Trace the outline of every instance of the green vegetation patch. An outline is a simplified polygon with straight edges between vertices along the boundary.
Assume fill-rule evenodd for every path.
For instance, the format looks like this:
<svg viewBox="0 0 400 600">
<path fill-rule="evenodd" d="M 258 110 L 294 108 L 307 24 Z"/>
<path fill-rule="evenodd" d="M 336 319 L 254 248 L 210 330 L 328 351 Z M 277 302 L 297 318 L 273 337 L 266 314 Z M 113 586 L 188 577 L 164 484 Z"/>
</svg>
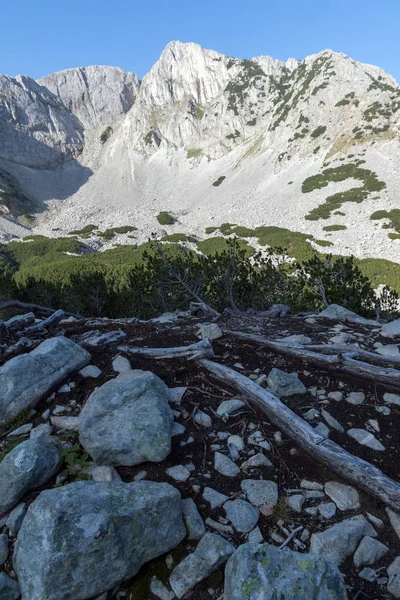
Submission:
<svg viewBox="0 0 400 600">
<path fill-rule="evenodd" d="M 161 211 L 158 215 L 157 217 L 157 221 L 162 225 L 170 225 L 174 224 L 175 220 L 169 213 L 165 211 Z"/>
<path fill-rule="evenodd" d="M 323 227 L 323 230 L 326 231 L 330 232 L 331 231 L 336 231 L 345 230 L 348 228 L 344 225 L 343 225 L 333 224 L 335 225 L 331 225 Z"/>
<path fill-rule="evenodd" d="M 113 133 L 113 128 L 110 126 L 108 126 L 103 132 L 100 137 L 100 140 L 102 144 L 105 144 L 111 136 Z"/>
<path fill-rule="evenodd" d="M 208 227 L 204 229 L 206 234 L 211 234 L 218 230 L 218 227 Z"/>
<path fill-rule="evenodd" d="M 324 134 L 327 128 L 326 126 L 320 125 L 322 126 L 319 126 L 311 133 L 311 137 L 315 139 L 316 138 Z"/>
<path fill-rule="evenodd" d="M 137 227 L 133 226 L 119 226 L 121 227 L 116 227 L 107 229 L 103 232 L 99 231 L 98 234 L 103 240 L 110 240 L 114 238 L 116 234 L 125 234 L 130 233 L 137 230 Z"/>
<path fill-rule="evenodd" d="M 74 230 L 68 233 L 68 235 L 76 235 L 82 237 L 83 239 L 87 239 L 97 228 L 97 225 L 89 224 L 79 230 Z"/>
<path fill-rule="evenodd" d="M 336 103 L 335 106 L 338 107 L 345 106 L 350 104 L 350 100 L 346 98 L 343 98 L 343 99 Z"/>
<path fill-rule="evenodd" d="M 219 253 L 226 251 L 229 247 L 229 240 L 222 237 L 214 237 L 202 241 L 197 244 L 197 249 L 202 253 L 207 256 L 212 256 Z M 245 240 L 240 240 L 239 238 L 238 242 L 241 249 L 245 250 L 247 257 L 252 256 L 255 252 L 254 248 L 248 244 Z"/>
<path fill-rule="evenodd" d="M 305 218 L 309 220 L 327 219 L 333 211 L 341 208 L 342 204 L 346 202 L 351 202 L 360 203 L 368 198 L 371 192 L 380 191 L 386 187 L 386 184 L 378 179 L 376 173 L 359 167 L 365 161 L 357 161 L 336 167 L 325 169 L 322 173 L 309 177 L 303 181 L 302 188 L 302 193 L 308 193 L 327 186 L 331 182 L 339 182 L 351 178 L 357 179 L 363 182 L 362 186 L 357 188 L 353 188 L 327 197 L 324 204 L 312 210 Z"/>
<path fill-rule="evenodd" d="M 198 241 L 196 237 L 189 235 L 181 233 L 173 233 L 175 234 L 171 234 L 165 235 L 162 239 L 162 241 L 173 242 L 186 242 L 195 243 Z"/>
<path fill-rule="evenodd" d="M 239 107 L 243 106 L 245 101 L 249 94 L 249 89 L 252 87 L 257 87 L 263 94 L 264 86 L 258 86 L 267 78 L 261 67 L 256 62 L 249 60 L 240 61 L 241 70 L 228 84 L 225 89 L 228 95 L 228 104 L 227 109 L 232 111 L 235 115 L 239 115 Z"/>
<path fill-rule="evenodd" d="M 220 176 L 217 180 L 212 183 L 213 186 L 217 187 L 221 185 L 222 183 L 226 178 L 226 176 Z"/>
<path fill-rule="evenodd" d="M 333 243 L 327 240 L 314 240 L 314 243 L 318 245 L 319 246 L 324 247 L 328 247 L 333 246 Z"/>
<path fill-rule="evenodd" d="M 197 158 L 201 156 L 202 152 L 202 150 L 200 149 L 189 149 L 187 152 L 186 158 L 189 159 Z"/>
<path fill-rule="evenodd" d="M 380 220 L 385 218 L 389 220 L 389 224 L 383 226 L 386 229 L 391 228 L 395 230 L 400 235 L 400 209 L 393 209 L 389 211 L 383 210 L 375 211 L 370 217 L 371 220 Z M 395 239 L 394 237 L 390 239 Z"/>
</svg>

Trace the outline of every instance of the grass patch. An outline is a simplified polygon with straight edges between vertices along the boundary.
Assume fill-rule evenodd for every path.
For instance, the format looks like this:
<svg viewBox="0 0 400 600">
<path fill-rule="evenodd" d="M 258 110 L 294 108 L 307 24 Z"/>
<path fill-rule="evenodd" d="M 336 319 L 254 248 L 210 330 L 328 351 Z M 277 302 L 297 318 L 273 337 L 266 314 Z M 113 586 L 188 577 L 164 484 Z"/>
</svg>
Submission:
<svg viewBox="0 0 400 600">
<path fill-rule="evenodd" d="M 103 132 L 100 137 L 100 140 L 102 144 L 105 144 L 111 136 L 113 133 L 113 128 L 110 126 L 108 126 Z"/>
<path fill-rule="evenodd" d="M 393 209 L 389 211 L 381 210 L 375 211 L 370 217 L 371 220 L 380 220 L 385 218 L 389 220 L 389 224 L 383 227 L 386 228 L 390 228 L 395 229 L 396 233 L 400 234 L 400 209 Z M 395 239 L 394 237 L 390 239 Z"/>
<path fill-rule="evenodd" d="M 326 126 L 319 126 L 311 133 L 311 137 L 315 139 L 325 133 L 326 129 L 327 129 Z"/>
<path fill-rule="evenodd" d="M 169 213 L 165 211 L 161 211 L 158 215 L 157 217 L 157 221 L 158 221 L 160 225 L 170 225 L 174 224 L 175 220 Z"/>
<path fill-rule="evenodd" d="M 162 241 L 173 242 L 179 243 L 180 242 L 187 242 L 196 243 L 198 240 L 194 236 L 188 235 L 181 233 L 175 233 L 173 234 L 165 235 L 162 239 Z"/>
<path fill-rule="evenodd" d="M 319 246 L 324 247 L 328 247 L 333 246 L 333 243 L 327 240 L 314 240 L 314 243 L 318 245 Z"/>
<path fill-rule="evenodd" d="M 335 225 L 330 225 L 323 227 L 323 230 L 328 232 L 333 231 L 347 230 L 346 229 L 348 228 L 344 225 L 339 225 L 333 224 Z"/>
<path fill-rule="evenodd" d="M 189 149 L 187 152 L 186 158 L 189 159 L 197 158 L 202 155 L 202 150 L 200 149 Z"/>
<path fill-rule="evenodd" d="M 222 183 L 226 178 L 226 176 L 220 176 L 217 180 L 212 183 L 213 186 L 217 187 L 221 185 Z"/>
<path fill-rule="evenodd" d="M 208 227 L 204 229 L 206 234 L 211 234 L 218 230 L 218 227 Z"/>
</svg>

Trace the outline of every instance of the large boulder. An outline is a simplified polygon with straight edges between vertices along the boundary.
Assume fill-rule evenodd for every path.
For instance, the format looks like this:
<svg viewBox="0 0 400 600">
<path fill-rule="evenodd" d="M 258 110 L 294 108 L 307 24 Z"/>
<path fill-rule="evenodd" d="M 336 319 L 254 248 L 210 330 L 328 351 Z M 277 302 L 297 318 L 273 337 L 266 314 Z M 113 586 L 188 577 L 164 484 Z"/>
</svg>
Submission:
<svg viewBox="0 0 400 600">
<path fill-rule="evenodd" d="M 372 320 L 367 319 L 348 309 L 342 306 L 335 304 L 331 304 L 317 315 L 321 317 L 334 320 L 352 322 L 367 325 L 377 325 L 377 322 Z"/>
<path fill-rule="evenodd" d="M 133 466 L 147 461 L 160 462 L 167 457 L 171 449 L 171 430 L 173 415 L 169 405 L 169 390 L 162 380 L 150 372 L 133 371 L 122 374 L 98 388 L 92 393 L 81 413 L 80 428 L 80 442 L 96 463 L 114 466 Z"/>
<path fill-rule="evenodd" d="M 262 544 L 248 543 L 239 547 L 228 561 L 225 571 L 225 587 L 224 596 L 225 600 L 281 600 L 347 600 L 347 594 L 342 575 L 334 564 L 322 557 L 293 552 L 286 549 L 282 551 L 269 544 Z"/>
<path fill-rule="evenodd" d="M 49 437 L 41 437 L 27 440 L 21 443 L 5 456 L 0 465 L 0 515 L 13 508 L 21 497 L 27 492 L 44 484 L 59 470 L 62 461 L 60 452 Z"/>
<path fill-rule="evenodd" d="M 186 532 L 182 517 L 181 497 L 178 491 L 167 483 L 143 482 L 130 483 L 82 481 L 42 492 L 29 508 L 17 538 L 14 556 L 14 564 L 24 600 L 86 600 L 107 591 L 120 582 L 134 576 L 144 564 L 177 546 L 184 539 Z"/>
<path fill-rule="evenodd" d="M 80 369 L 90 362 L 90 354 L 72 341 L 67 338 L 60 336 L 45 341 L 28 354 L 20 355 L 6 362 L 0 369 L 0 423 L 10 420 L 22 411 L 34 406 L 53 388 L 60 383 L 72 372 Z"/>
</svg>

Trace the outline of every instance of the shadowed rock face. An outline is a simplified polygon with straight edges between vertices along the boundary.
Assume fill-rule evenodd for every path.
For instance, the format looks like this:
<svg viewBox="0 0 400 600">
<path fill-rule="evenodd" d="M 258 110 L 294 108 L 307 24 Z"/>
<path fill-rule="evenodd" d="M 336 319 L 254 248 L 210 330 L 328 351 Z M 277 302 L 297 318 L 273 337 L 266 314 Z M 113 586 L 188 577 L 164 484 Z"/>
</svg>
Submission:
<svg viewBox="0 0 400 600">
<path fill-rule="evenodd" d="M 20 75 L 14 78 L 0 75 L 0 158 L 15 162 L 25 166 L 42 169 L 47 168 L 54 168 L 67 158 L 73 158 L 79 155 L 84 146 L 83 127 L 77 118 L 64 105 L 61 100 L 47 89 L 28 77 Z"/>
<path fill-rule="evenodd" d="M 91 66 L 87 67 L 66 70 L 55 73 L 38 80 L 41 85 L 45 86 L 53 93 L 59 97 L 67 108 L 78 118 L 85 128 L 90 128 L 114 122 L 116 118 L 128 111 L 135 101 L 139 87 L 138 77 L 133 72 L 126 72 L 122 69 L 104 66 Z"/>
</svg>

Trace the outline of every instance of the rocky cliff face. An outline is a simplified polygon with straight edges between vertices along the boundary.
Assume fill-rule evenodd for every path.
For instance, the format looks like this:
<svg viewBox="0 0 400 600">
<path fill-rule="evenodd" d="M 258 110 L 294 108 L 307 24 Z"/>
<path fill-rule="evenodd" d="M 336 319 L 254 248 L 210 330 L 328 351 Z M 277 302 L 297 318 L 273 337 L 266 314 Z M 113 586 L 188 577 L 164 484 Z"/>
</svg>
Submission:
<svg viewBox="0 0 400 600">
<path fill-rule="evenodd" d="M 103 66 L 90 66 L 85 68 L 69 69 L 52 74 L 39 80 L 40 85 L 47 87 L 50 91 L 59 97 L 67 108 L 80 120 L 84 127 L 90 128 L 114 122 L 116 118 L 128 111 L 134 103 L 139 87 L 139 79 L 134 73 L 126 72 L 123 69 Z"/>
<path fill-rule="evenodd" d="M 328 50 L 299 61 L 293 59 L 283 62 L 265 56 L 247 60 L 235 59 L 190 43 L 171 42 L 141 83 L 134 74 L 112 67 L 91 67 L 67 70 L 45 77 L 37 83 L 25 77 L 0 79 L 0 168 L 16 181 L 22 194 L 42 203 L 42 208 L 51 209 L 44 220 L 37 219 L 37 231 L 52 236 L 52 229 L 67 231 L 93 221 L 100 227 L 135 224 L 144 239 L 158 226 L 154 219 L 160 210 L 169 210 L 176 219 L 171 231 L 190 231 L 202 237 L 205 226 L 228 221 L 246 226 L 271 225 L 283 226 L 321 238 L 335 252 L 398 259 L 398 242 L 384 228 L 394 229 L 390 221 L 369 219 L 377 211 L 391 212 L 397 205 L 397 191 L 400 185 L 399 165 L 400 88 L 393 78 L 377 67 L 358 63 L 345 55 Z M 325 233 L 325 226 L 335 225 L 335 233 Z"/>
</svg>

